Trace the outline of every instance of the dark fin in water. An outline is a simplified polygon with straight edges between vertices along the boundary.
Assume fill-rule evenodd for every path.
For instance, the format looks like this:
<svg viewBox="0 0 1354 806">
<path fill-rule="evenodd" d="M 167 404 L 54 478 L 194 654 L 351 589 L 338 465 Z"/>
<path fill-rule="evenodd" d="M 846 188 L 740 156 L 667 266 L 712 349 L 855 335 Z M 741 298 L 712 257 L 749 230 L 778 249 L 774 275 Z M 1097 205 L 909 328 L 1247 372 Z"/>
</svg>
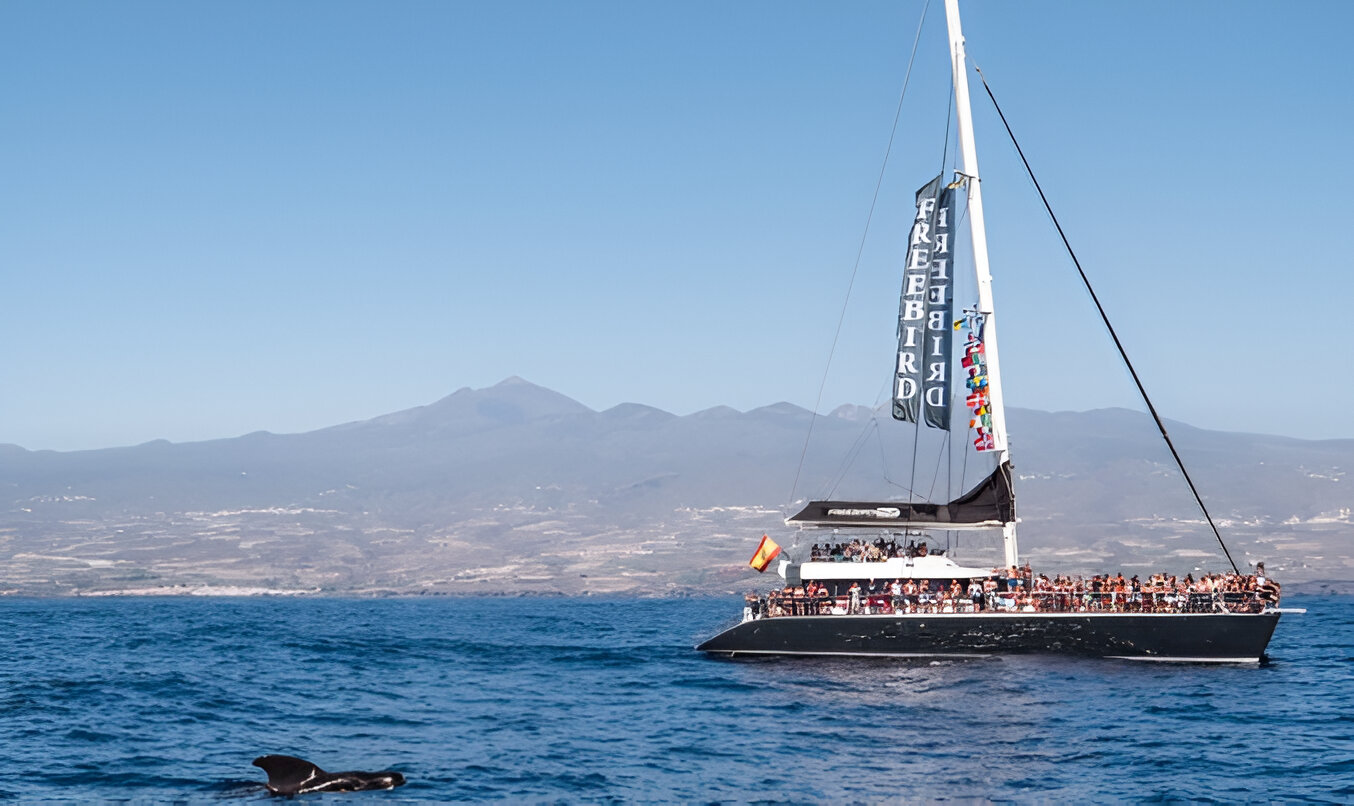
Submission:
<svg viewBox="0 0 1354 806">
<path fill-rule="evenodd" d="M 303 759 L 281 755 L 266 755 L 254 759 L 253 765 L 261 768 L 268 774 L 268 789 L 276 794 L 288 795 L 300 793 L 304 785 L 315 782 L 318 776 L 326 776 L 325 772 L 317 766 Z"/>
<path fill-rule="evenodd" d="M 267 755 L 255 759 L 252 764 L 261 768 L 267 773 L 269 779 L 267 785 L 270 792 L 279 795 L 291 795 L 315 792 L 338 792 L 393 788 L 404 784 L 405 780 L 402 774 L 395 772 L 370 773 L 353 771 L 333 773 L 326 772 L 311 762 L 295 757 L 280 755 Z"/>
</svg>

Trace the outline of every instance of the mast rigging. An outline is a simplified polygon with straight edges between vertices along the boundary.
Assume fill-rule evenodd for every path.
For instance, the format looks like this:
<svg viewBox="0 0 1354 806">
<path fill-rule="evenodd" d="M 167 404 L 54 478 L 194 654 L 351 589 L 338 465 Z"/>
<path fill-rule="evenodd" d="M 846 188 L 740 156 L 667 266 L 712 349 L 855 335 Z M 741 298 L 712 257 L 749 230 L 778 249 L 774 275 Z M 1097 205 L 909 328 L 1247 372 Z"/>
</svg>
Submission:
<svg viewBox="0 0 1354 806">
<path fill-rule="evenodd" d="M 999 116 L 1011 141 L 1015 147 L 1030 178 L 1071 259 L 1134 383 L 1174 460 L 1225 555 L 1234 573 L 1241 573 L 1224 542 L 1219 531 L 1181 458 L 1124 347 L 1112 325 L 1105 310 L 1093 288 L 1031 167 L 980 68 L 974 65 L 987 94 Z"/>
</svg>

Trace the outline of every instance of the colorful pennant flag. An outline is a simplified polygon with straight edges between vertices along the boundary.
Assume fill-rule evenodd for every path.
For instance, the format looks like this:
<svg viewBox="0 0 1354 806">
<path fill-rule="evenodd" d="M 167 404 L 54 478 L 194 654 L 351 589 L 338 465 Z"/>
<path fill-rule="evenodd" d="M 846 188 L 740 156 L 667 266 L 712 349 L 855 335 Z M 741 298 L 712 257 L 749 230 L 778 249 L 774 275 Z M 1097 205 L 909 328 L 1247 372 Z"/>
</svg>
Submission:
<svg viewBox="0 0 1354 806">
<path fill-rule="evenodd" d="M 968 425 L 976 434 L 973 444 L 978 451 L 995 450 L 995 442 L 992 430 L 992 419 L 989 407 L 990 403 L 987 390 L 989 382 L 986 372 L 983 336 L 984 316 L 975 310 L 965 310 L 967 318 L 962 322 L 969 330 L 964 343 L 964 353 L 961 359 L 961 365 L 967 372 L 966 386 L 970 392 L 965 401 L 973 416 Z M 960 326 L 961 322 L 956 322 L 956 330 Z"/>
</svg>

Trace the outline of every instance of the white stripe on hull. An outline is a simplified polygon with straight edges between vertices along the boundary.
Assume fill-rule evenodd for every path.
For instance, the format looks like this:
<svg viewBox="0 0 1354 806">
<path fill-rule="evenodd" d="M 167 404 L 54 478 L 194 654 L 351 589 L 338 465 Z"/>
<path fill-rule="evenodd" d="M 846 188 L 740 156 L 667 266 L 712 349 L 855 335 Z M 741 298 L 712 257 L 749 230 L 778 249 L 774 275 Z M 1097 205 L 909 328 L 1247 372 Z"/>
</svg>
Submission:
<svg viewBox="0 0 1354 806">
<path fill-rule="evenodd" d="M 791 655 L 828 657 L 837 656 L 860 657 L 967 659 L 980 659 L 1000 657 L 996 654 L 954 653 L 909 653 L 887 652 L 826 652 L 775 650 L 738 650 L 725 652 L 715 651 L 715 654 L 726 654 L 730 657 L 741 655 Z M 1109 659 L 1177 663 L 1252 664 L 1258 664 L 1262 661 L 1258 658 L 1219 658 L 1197 657 L 1147 656 L 1131 656 L 1111 655 L 1102 657 Z M 1033 655 L 1045 655 L 1058 653 L 1027 653 Z"/>
<path fill-rule="evenodd" d="M 1261 663 L 1261 658 L 1226 658 L 1192 657 L 1139 656 L 1105 656 L 1106 658 L 1123 660 L 1138 661 L 1161 662 L 1196 663 L 1239 664 L 1257 664 Z"/>
<path fill-rule="evenodd" d="M 747 654 L 772 655 L 831 656 L 910 658 L 979 659 L 996 657 L 992 654 L 962 653 L 917 653 L 895 652 L 847 652 L 825 651 L 821 652 L 807 651 L 773 650 L 744 650 L 726 651 L 712 650 L 713 654 L 726 654 L 731 657 Z"/>
</svg>

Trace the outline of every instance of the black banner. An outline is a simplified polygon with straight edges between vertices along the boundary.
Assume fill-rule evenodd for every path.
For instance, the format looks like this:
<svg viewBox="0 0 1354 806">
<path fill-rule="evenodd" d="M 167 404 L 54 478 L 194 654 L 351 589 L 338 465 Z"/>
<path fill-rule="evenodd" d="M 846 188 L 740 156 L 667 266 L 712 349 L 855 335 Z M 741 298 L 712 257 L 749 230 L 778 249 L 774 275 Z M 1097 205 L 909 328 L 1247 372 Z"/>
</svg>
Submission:
<svg viewBox="0 0 1354 806">
<path fill-rule="evenodd" d="M 942 186 L 940 175 L 916 192 L 917 213 L 911 230 L 904 272 L 898 322 L 899 343 L 894 385 L 893 416 L 900 420 L 916 423 L 923 403 L 925 423 L 949 431 L 950 413 L 953 284 L 951 280 L 955 189 Z"/>
</svg>

